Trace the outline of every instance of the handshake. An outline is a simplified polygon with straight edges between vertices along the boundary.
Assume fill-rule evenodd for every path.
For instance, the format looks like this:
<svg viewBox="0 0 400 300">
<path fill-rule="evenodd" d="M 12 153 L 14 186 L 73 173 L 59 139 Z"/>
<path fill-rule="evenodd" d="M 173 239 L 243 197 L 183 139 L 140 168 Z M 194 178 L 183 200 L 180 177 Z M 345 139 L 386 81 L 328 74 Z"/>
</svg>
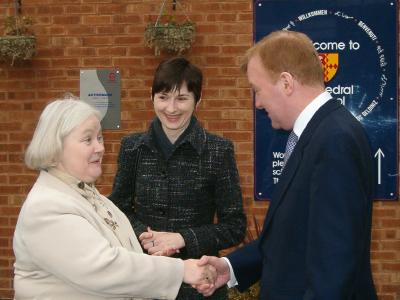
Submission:
<svg viewBox="0 0 400 300">
<path fill-rule="evenodd" d="M 216 289 L 227 283 L 230 279 L 230 270 L 227 262 L 222 258 L 211 256 L 203 256 L 200 260 L 192 259 L 184 260 L 184 275 L 183 282 L 189 284 L 199 292 L 205 296 L 209 296 L 213 294 Z M 179 250 L 185 246 L 184 238 L 178 233 L 154 231 L 149 226 L 146 231 L 139 236 L 139 240 L 143 248 L 151 255 L 157 255 L 170 256 L 181 251 Z"/>
<path fill-rule="evenodd" d="M 230 279 L 230 270 L 227 262 L 222 258 L 215 257 L 211 256 L 203 256 L 200 260 L 190 259 L 184 261 L 184 275 L 183 282 L 189 284 L 199 292 L 205 296 L 209 296 L 213 294 L 216 289 L 226 284 Z"/>
</svg>

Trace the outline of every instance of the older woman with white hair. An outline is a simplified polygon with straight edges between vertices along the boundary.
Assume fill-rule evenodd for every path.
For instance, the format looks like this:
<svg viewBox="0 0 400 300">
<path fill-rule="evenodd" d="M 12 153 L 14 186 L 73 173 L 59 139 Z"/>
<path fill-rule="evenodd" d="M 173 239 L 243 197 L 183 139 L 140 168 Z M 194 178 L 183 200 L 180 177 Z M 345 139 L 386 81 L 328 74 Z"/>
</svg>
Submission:
<svg viewBox="0 0 400 300">
<path fill-rule="evenodd" d="M 104 149 L 99 112 L 85 102 L 70 98 L 51 102 L 43 111 L 25 156 L 26 165 L 30 168 L 41 171 L 22 207 L 15 230 L 13 245 L 16 260 L 14 265 L 15 273 L 14 281 L 15 299 L 69 299 L 80 300 L 153 298 L 174 300 L 182 283 L 195 284 L 201 282 L 211 282 L 216 270 L 197 266 L 197 260 L 183 260 L 162 256 L 150 256 L 142 253 L 142 249 L 126 216 L 109 200 L 98 192 L 94 185 L 95 180 L 102 174 L 101 165 Z"/>
</svg>

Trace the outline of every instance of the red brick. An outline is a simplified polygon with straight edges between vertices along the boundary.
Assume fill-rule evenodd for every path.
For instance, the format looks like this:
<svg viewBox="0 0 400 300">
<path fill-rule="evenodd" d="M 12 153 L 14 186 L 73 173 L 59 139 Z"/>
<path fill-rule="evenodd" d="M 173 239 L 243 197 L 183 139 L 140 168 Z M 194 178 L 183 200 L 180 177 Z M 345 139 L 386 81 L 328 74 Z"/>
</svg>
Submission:
<svg viewBox="0 0 400 300">
<path fill-rule="evenodd" d="M 253 113 L 251 111 L 241 110 L 224 110 L 222 113 L 222 117 L 223 119 L 238 120 L 248 120 L 252 118 L 253 117 Z"/>
<path fill-rule="evenodd" d="M 96 57 L 92 58 L 83 58 L 83 64 L 81 64 L 85 67 L 95 67 L 99 68 L 110 67 L 112 66 L 112 62 L 111 58 L 99 58 Z"/>
<path fill-rule="evenodd" d="M 28 175 L 9 175 L 10 183 L 14 185 L 15 184 L 32 184 L 38 176 L 31 174 Z"/>
<path fill-rule="evenodd" d="M 10 266 L 10 261 L 7 259 L 0 258 L 0 268 L 7 268 L 5 267 L 9 268 Z M 0 240 L 0 245 L 1 243 L 1 238 Z M 8 247 L 9 247 L 8 243 L 7 246 Z"/>
<path fill-rule="evenodd" d="M 81 17 L 79 16 L 69 15 L 71 16 L 54 16 L 53 19 L 53 23 L 56 24 L 63 24 L 67 25 L 72 24 L 80 24 L 81 22 Z"/>
<path fill-rule="evenodd" d="M 141 16 L 137 15 L 126 15 L 116 14 L 118 15 L 113 15 L 113 23 L 129 24 L 135 24 L 139 22 L 141 22 Z"/>
<path fill-rule="evenodd" d="M 223 66 L 231 66 L 235 64 L 235 58 L 233 57 L 225 57 L 215 56 L 211 56 L 206 58 L 206 63 L 211 64 L 213 64 Z"/>
<path fill-rule="evenodd" d="M 226 132 L 225 134 L 224 132 L 224 137 L 228 138 L 232 140 L 239 141 L 251 141 L 253 136 L 252 135 L 251 133 L 247 132 Z"/>
<path fill-rule="evenodd" d="M 101 4 L 97 6 L 97 13 L 100 14 L 108 15 L 109 14 L 113 15 L 114 14 L 121 14 L 126 13 L 127 9 L 126 10 L 126 5 L 117 4 L 113 4 L 101 5 Z"/>
<path fill-rule="evenodd" d="M 120 37 L 115 37 L 113 43 L 110 44 L 119 45 L 135 45 L 140 44 L 141 47 L 145 47 L 143 45 L 143 37 L 125 36 L 118 36 Z"/>
<path fill-rule="evenodd" d="M 72 56 L 83 57 L 88 56 L 92 57 L 95 56 L 96 52 L 96 49 L 91 47 L 74 47 L 72 48 L 68 48 L 66 49 L 66 53 L 68 56 Z"/>
<path fill-rule="evenodd" d="M 111 37 L 103 36 L 87 36 L 89 37 L 85 37 L 81 40 L 83 40 L 82 45 L 88 47 L 93 47 L 103 45 L 111 45 L 112 43 L 112 39 Z"/>
<path fill-rule="evenodd" d="M 37 7 L 37 13 L 43 15 L 44 15 L 48 14 L 53 16 L 56 15 L 62 15 L 64 12 L 63 6 L 49 5 L 43 6 L 42 5 Z"/>
<path fill-rule="evenodd" d="M 83 24 L 90 25 L 99 25 L 110 24 L 111 22 L 111 16 L 97 15 L 88 15 L 83 18 Z"/>
<path fill-rule="evenodd" d="M 94 13 L 95 11 L 95 6 L 93 5 L 85 5 L 79 4 L 81 5 L 69 5 L 65 6 L 65 12 L 68 14 L 83 14 Z"/>
<path fill-rule="evenodd" d="M 372 251 L 371 254 L 371 259 L 386 260 L 393 260 L 397 258 L 396 252 L 392 251 Z"/>
<path fill-rule="evenodd" d="M 82 36 L 93 34 L 95 33 L 95 27 L 91 26 L 78 25 L 76 26 L 70 26 L 66 29 L 68 35 L 84 35 Z"/>
<path fill-rule="evenodd" d="M 213 121 L 208 121 L 208 126 L 213 129 L 216 128 L 220 129 L 218 130 L 225 129 L 232 129 L 230 130 L 236 129 L 236 122 L 234 121 L 222 121 L 217 120 Z"/>
<path fill-rule="evenodd" d="M 208 84 L 217 87 L 228 87 L 235 86 L 236 79 L 234 78 L 212 78 L 208 80 Z"/>
<path fill-rule="evenodd" d="M 386 227 L 387 228 L 400 228 L 400 218 L 392 218 L 388 219 L 382 219 L 381 222 L 382 226 Z"/>
<path fill-rule="evenodd" d="M 101 56 L 108 56 L 106 55 L 115 56 L 126 56 L 127 49 L 125 48 L 127 47 L 109 47 L 105 48 L 101 48 L 97 50 L 98 55 Z"/>
<path fill-rule="evenodd" d="M 200 110 L 196 113 L 198 117 L 202 120 L 210 120 L 221 119 L 221 116 L 222 112 L 220 111 L 210 111 L 204 112 Z"/>
<path fill-rule="evenodd" d="M 400 262 L 395 262 L 391 263 L 387 262 L 382 262 L 382 269 L 383 271 L 387 271 L 400 272 Z"/>
</svg>

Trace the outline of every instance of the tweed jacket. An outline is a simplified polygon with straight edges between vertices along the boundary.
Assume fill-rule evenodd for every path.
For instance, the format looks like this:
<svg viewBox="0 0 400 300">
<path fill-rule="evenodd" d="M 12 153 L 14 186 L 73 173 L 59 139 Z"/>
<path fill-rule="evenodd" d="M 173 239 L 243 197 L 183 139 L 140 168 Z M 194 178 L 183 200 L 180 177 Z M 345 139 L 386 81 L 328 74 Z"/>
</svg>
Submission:
<svg viewBox="0 0 400 300">
<path fill-rule="evenodd" d="M 14 266 L 15 275 L 14 279 L 15 299 L 66 300 L 91 300 L 147 298 L 175 299 L 182 282 L 184 269 L 182 260 L 165 257 L 157 257 L 142 254 L 141 247 L 126 216 L 107 198 L 102 197 L 113 217 L 130 241 L 130 249 L 124 248 L 112 230 L 96 212 L 91 204 L 73 188 L 56 177 L 42 170 L 22 207 L 15 230 L 13 245 L 16 260 Z"/>
<path fill-rule="evenodd" d="M 155 231 L 177 232 L 181 234 L 185 242 L 185 247 L 176 256 L 183 258 L 199 258 L 203 255 L 218 255 L 218 251 L 238 244 L 243 240 L 246 228 L 246 217 L 243 210 L 241 191 L 232 142 L 219 136 L 208 133 L 196 120 L 194 125 L 190 127 L 190 132 L 176 145 L 173 153 L 169 159 L 165 159 L 162 152 L 158 147 L 153 126 L 145 133 L 137 133 L 127 136 L 122 139 L 118 162 L 118 168 L 112 191 L 111 199 L 129 218 L 138 237 L 149 226 Z M 197 292 L 188 295 L 181 289 L 177 299 L 203 299 Z M 212 299 L 226 299 L 217 293 Z M 215 214 L 218 219 L 215 223 Z"/>
</svg>

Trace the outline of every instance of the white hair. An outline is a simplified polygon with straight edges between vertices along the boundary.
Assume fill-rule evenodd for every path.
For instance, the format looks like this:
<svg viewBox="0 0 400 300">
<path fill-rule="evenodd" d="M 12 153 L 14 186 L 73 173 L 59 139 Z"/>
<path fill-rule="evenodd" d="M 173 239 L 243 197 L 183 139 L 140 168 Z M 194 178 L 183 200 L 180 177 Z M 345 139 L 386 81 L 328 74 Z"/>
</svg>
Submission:
<svg viewBox="0 0 400 300">
<path fill-rule="evenodd" d="M 67 98 L 55 100 L 47 105 L 41 114 L 32 139 L 25 154 L 25 163 L 29 168 L 37 170 L 45 170 L 56 165 L 63 149 L 63 141 L 65 137 L 69 135 L 72 130 L 93 115 L 101 121 L 101 116 L 99 111 L 90 105 L 68 94 Z"/>
</svg>

